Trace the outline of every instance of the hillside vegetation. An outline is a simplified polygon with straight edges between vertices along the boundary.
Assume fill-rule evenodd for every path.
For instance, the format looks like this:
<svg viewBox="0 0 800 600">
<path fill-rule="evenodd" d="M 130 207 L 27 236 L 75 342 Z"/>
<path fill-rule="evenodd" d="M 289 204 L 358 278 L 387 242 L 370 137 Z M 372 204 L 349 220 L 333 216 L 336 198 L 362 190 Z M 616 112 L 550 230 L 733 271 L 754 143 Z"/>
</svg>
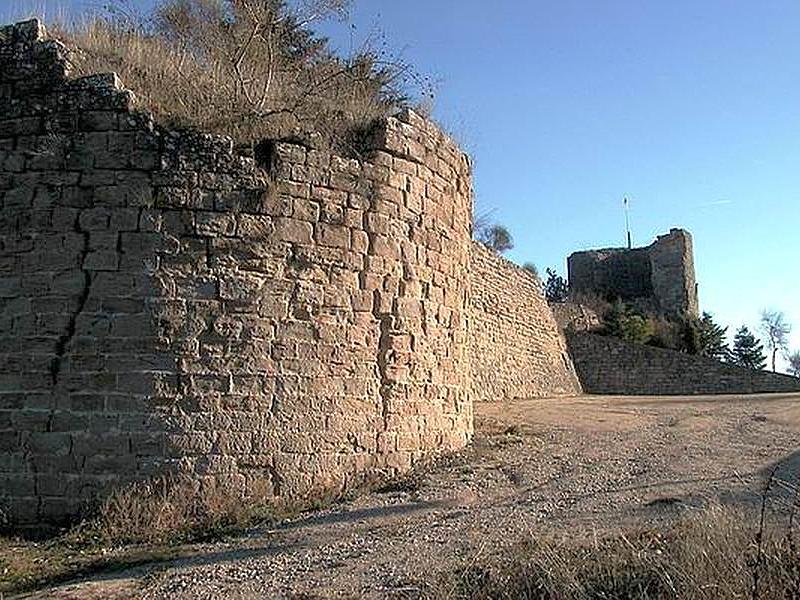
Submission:
<svg viewBox="0 0 800 600">
<path fill-rule="evenodd" d="M 140 14 L 114 6 L 100 16 L 57 28 L 55 35 L 69 47 L 75 75 L 115 71 L 136 96 L 139 107 L 152 113 L 160 123 L 175 127 L 189 127 L 230 136 L 242 145 L 261 139 L 291 138 L 356 156 L 368 142 L 368 133 L 375 120 L 393 113 L 410 102 L 410 90 L 427 85 L 427 81 L 376 41 L 374 36 L 345 58 L 336 54 L 327 40 L 314 32 L 313 27 L 325 20 L 342 16 L 347 8 L 347 0 L 310 0 L 289 5 L 281 0 L 160 0 L 149 13 Z"/>
</svg>

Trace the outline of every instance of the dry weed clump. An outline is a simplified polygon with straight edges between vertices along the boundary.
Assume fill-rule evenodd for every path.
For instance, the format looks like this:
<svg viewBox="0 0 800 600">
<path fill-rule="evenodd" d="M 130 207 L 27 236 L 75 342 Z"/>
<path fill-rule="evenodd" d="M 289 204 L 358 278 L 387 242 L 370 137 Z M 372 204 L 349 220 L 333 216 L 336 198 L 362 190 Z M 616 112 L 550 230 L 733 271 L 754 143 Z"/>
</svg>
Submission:
<svg viewBox="0 0 800 600">
<path fill-rule="evenodd" d="M 256 484 L 247 492 L 232 487 L 204 484 L 173 476 L 164 476 L 152 480 L 135 483 L 112 494 L 101 505 L 97 517 L 78 529 L 78 535 L 89 533 L 104 544 L 167 544 L 214 539 L 228 532 L 239 531 L 259 521 L 270 520 L 281 510 L 272 496 L 268 483 Z"/>
<path fill-rule="evenodd" d="M 214 540 L 239 533 L 247 528 L 284 517 L 283 508 L 273 499 L 268 482 L 256 483 L 246 491 L 233 487 L 201 485 L 176 475 L 167 475 L 144 482 L 135 483 L 112 494 L 101 504 L 94 517 L 76 525 L 57 536 L 38 539 L 0 537 L 0 598 L 5 593 L 19 593 L 102 572 L 118 570 L 189 555 L 191 542 Z"/>
<path fill-rule="evenodd" d="M 337 55 L 324 39 L 314 34 L 310 27 L 323 20 L 342 14 L 348 3 L 344 0 L 321 0 L 287 3 L 281 0 L 160 0 L 151 12 L 143 15 L 117 10 L 83 22 L 57 28 L 56 34 L 72 51 L 73 71 L 80 75 L 114 71 L 135 94 L 140 107 L 152 113 L 159 122 L 168 126 L 187 127 L 227 135 L 243 145 L 265 139 L 294 138 L 356 156 L 366 146 L 373 123 L 407 105 L 412 87 L 429 93 L 430 83 L 382 45 L 371 39 L 345 59 Z"/>
<path fill-rule="evenodd" d="M 660 530 L 645 530 L 633 533 L 616 535 L 588 543 L 559 539 L 530 540 L 487 562 L 469 565 L 446 579 L 428 587 L 428 597 L 464 600 L 525 600 L 644 599 L 677 598 L 689 600 L 712 600 L 749 599 L 774 600 L 800 597 L 800 559 L 791 528 L 770 526 L 761 531 L 757 515 L 718 506 L 698 512 Z"/>
</svg>

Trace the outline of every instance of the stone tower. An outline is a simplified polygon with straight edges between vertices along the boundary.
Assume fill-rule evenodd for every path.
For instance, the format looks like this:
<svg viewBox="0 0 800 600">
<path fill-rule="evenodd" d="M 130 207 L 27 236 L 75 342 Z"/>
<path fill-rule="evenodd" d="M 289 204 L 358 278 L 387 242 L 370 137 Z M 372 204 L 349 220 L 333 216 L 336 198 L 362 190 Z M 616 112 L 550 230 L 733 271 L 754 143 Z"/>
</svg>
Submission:
<svg viewBox="0 0 800 600">
<path fill-rule="evenodd" d="M 692 235 L 684 229 L 672 228 L 669 233 L 660 236 L 649 246 L 631 249 L 619 248 L 579 251 L 570 255 L 568 259 L 568 273 L 570 289 L 575 293 L 599 294 L 608 298 L 616 298 L 634 303 L 648 310 L 675 316 L 689 315 L 696 316 L 700 313 L 694 267 Z"/>
</svg>

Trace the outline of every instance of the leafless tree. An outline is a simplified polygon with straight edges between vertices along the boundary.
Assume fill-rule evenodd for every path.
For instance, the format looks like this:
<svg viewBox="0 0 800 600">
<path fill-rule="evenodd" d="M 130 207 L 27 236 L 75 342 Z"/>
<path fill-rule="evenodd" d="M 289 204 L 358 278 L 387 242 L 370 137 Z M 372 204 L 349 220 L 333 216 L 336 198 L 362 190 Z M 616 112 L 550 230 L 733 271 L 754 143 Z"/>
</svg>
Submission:
<svg viewBox="0 0 800 600">
<path fill-rule="evenodd" d="M 786 322 L 784 313 L 780 311 L 770 310 L 764 309 L 761 313 L 760 329 L 765 337 L 765 341 L 767 348 L 771 354 L 771 359 L 772 371 L 776 372 L 776 359 L 779 352 L 787 353 L 788 349 L 788 336 L 791 330 L 791 325 Z"/>
<path fill-rule="evenodd" d="M 487 210 L 475 214 L 473 218 L 473 238 L 483 244 L 496 253 L 501 254 L 513 248 L 513 237 L 506 227 L 493 221 L 492 216 L 495 210 Z"/>
<path fill-rule="evenodd" d="M 800 377 L 800 350 L 788 355 L 787 359 L 789 364 L 789 373 L 796 377 Z"/>
</svg>

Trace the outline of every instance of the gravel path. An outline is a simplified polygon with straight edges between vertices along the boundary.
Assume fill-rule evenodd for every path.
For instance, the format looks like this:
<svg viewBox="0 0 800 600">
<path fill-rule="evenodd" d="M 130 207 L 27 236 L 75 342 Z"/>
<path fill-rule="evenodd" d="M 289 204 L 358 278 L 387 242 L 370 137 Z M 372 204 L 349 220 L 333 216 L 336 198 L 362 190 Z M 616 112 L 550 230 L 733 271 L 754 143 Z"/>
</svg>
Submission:
<svg viewBox="0 0 800 600">
<path fill-rule="evenodd" d="M 777 468 L 777 478 L 791 481 L 800 466 L 800 395 L 706 397 L 594 397 L 524 400 L 509 403 L 476 405 L 476 436 L 473 446 L 459 455 L 442 460 L 429 471 L 402 484 L 286 523 L 274 530 L 257 531 L 233 542 L 199 546 L 192 558 L 109 576 L 104 580 L 68 585 L 36 597 L 77 598 L 310 598 L 411 598 L 417 582 L 484 556 L 513 541 L 551 529 L 583 536 L 627 524 L 655 522 L 690 507 L 717 500 L 730 503 L 756 503 L 770 473 Z"/>
</svg>

